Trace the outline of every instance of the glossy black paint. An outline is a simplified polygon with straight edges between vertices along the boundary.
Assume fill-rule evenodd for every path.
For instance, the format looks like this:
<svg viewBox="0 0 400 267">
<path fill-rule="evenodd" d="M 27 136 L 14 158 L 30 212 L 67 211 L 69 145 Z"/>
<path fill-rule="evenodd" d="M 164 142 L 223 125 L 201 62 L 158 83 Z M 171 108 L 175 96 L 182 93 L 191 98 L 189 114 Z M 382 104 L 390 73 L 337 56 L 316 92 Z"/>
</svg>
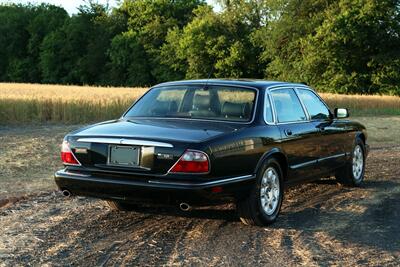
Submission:
<svg viewBox="0 0 400 267">
<path fill-rule="evenodd" d="M 366 143 L 367 135 L 365 127 L 359 123 L 344 119 L 337 119 L 332 115 L 329 120 L 321 121 L 317 120 L 283 124 L 277 123 L 267 124 L 264 119 L 264 101 L 270 90 L 282 87 L 295 88 L 309 88 L 302 84 L 247 80 L 209 80 L 209 84 L 218 85 L 255 88 L 259 92 L 252 122 L 245 123 L 175 118 L 125 118 L 96 124 L 70 133 L 64 138 L 71 143 L 72 150 L 82 166 L 68 166 L 55 174 L 55 181 L 61 190 L 67 189 L 76 195 L 87 195 L 107 199 L 118 199 L 134 202 L 151 202 L 175 204 L 181 202 L 187 202 L 194 205 L 211 204 L 222 201 L 229 201 L 246 195 L 254 183 L 257 170 L 267 157 L 276 157 L 281 164 L 285 177 L 285 184 L 289 185 L 318 178 L 334 173 L 336 169 L 342 167 L 349 159 L 356 136 L 360 136 Z M 116 138 L 164 142 L 174 147 L 149 147 L 145 168 L 134 168 L 107 166 L 108 144 L 102 143 L 79 142 L 78 138 Z M 187 148 L 206 152 L 210 159 L 211 168 L 209 173 L 204 175 L 174 174 L 167 172 Z M 166 86 L 200 84 L 205 84 L 206 80 L 196 80 L 165 83 L 157 86 Z M 213 193 L 211 189 L 217 186 L 223 187 L 222 192 Z"/>
</svg>

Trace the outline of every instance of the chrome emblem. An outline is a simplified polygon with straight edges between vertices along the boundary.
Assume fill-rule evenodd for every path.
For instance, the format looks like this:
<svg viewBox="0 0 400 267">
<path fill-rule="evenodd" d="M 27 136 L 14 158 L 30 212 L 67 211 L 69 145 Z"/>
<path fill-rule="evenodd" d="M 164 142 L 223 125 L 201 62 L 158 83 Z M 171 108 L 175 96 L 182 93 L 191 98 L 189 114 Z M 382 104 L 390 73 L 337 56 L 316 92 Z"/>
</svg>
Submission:
<svg viewBox="0 0 400 267">
<path fill-rule="evenodd" d="M 173 159 L 173 155 L 172 154 L 168 154 L 158 153 L 156 154 L 158 159 L 162 159 L 166 160 Z"/>
</svg>

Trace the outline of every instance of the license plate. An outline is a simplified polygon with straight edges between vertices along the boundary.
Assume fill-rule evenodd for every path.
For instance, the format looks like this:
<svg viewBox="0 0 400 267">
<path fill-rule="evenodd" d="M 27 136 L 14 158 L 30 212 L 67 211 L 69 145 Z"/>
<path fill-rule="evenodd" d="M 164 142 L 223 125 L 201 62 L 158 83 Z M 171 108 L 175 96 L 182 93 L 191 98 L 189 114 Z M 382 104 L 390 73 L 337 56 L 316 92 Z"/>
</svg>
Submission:
<svg viewBox="0 0 400 267">
<path fill-rule="evenodd" d="M 139 165 L 139 161 L 140 147 L 131 146 L 109 145 L 108 165 L 119 166 L 132 167 L 137 166 Z"/>
</svg>

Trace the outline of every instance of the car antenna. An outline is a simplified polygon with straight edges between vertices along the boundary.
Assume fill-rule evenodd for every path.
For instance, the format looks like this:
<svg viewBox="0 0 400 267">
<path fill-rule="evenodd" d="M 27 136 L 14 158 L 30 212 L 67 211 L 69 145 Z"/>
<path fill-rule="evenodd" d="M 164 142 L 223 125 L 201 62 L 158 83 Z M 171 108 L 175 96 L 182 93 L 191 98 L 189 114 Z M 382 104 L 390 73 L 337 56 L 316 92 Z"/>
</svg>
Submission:
<svg viewBox="0 0 400 267">
<path fill-rule="evenodd" d="M 208 74 L 208 76 L 205 84 L 203 88 L 203 90 L 208 90 L 208 83 L 210 79 L 212 74 L 213 74 L 215 66 L 216 60 L 216 59 L 215 57 L 210 71 Z"/>
</svg>

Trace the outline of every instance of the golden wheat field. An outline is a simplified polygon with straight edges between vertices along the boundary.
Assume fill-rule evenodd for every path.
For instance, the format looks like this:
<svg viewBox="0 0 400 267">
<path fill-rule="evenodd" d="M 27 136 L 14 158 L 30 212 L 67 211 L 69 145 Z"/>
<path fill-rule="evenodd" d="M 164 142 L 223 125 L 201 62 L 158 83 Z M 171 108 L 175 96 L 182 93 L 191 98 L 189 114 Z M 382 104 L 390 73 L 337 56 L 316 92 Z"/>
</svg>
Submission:
<svg viewBox="0 0 400 267">
<path fill-rule="evenodd" d="M 118 118 L 132 103 L 136 99 L 146 92 L 148 88 L 99 87 L 83 86 L 50 85 L 34 84 L 0 83 L 0 124 L 14 124 L 44 122 L 83 123 Z M 400 115 L 400 97 L 391 96 L 342 95 L 327 93 L 321 93 L 321 95 L 331 107 L 348 107 L 353 115 Z"/>
</svg>

